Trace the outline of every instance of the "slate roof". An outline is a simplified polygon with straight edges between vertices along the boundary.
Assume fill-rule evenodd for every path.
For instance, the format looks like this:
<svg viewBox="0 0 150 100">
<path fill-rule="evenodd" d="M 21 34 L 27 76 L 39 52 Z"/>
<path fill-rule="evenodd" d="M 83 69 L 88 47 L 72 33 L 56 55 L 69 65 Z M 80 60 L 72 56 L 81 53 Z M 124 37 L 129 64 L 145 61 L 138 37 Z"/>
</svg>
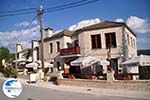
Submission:
<svg viewBox="0 0 150 100">
<path fill-rule="evenodd" d="M 127 23 L 121 22 L 117 22 L 107 21 L 103 21 L 105 22 L 100 22 L 100 23 L 88 26 L 77 30 L 75 31 L 78 33 L 85 31 L 87 31 L 99 29 L 110 28 L 114 27 L 125 26 L 132 34 L 136 36 L 136 34 L 125 24 Z"/>
<path fill-rule="evenodd" d="M 59 38 L 63 36 L 67 36 L 71 37 L 74 33 L 75 32 L 71 31 L 65 29 L 65 30 L 62 31 L 53 35 L 50 37 L 45 38 L 44 41 L 49 41 L 47 40 Z"/>
<path fill-rule="evenodd" d="M 82 28 L 75 31 L 66 30 L 66 29 L 60 32 L 55 34 L 50 37 L 45 38 L 44 41 L 49 41 L 47 40 L 59 38 L 63 36 L 67 36 L 71 37 L 73 35 L 86 31 L 88 31 L 100 29 L 110 28 L 124 26 L 135 36 L 137 35 L 128 27 L 126 23 L 122 22 L 118 22 L 108 21 L 103 21 L 105 22 L 101 22 L 97 24 L 92 25 L 85 27 Z"/>
</svg>

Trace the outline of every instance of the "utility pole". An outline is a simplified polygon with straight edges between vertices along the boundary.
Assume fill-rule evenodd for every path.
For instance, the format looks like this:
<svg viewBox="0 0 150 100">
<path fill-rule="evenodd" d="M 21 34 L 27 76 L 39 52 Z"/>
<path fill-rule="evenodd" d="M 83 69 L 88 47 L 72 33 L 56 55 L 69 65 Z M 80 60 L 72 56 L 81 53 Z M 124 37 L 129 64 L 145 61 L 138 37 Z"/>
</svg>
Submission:
<svg viewBox="0 0 150 100">
<path fill-rule="evenodd" d="M 17 42 L 16 37 L 15 35 L 14 39 L 15 51 L 15 61 L 16 59 L 15 66 L 16 70 L 17 68 L 18 63 L 17 58 L 17 44 L 16 40 Z"/>
<path fill-rule="evenodd" d="M 42 67 L 42 71 L 45 72 L 44 69 L 44 57 L 43 50 L 44 52 L 43 47 L 43 42 L 44 44 L 43 35 L 44 32 L 43 27 L 43 14 L 44 10 L 42 6 L 40 6 L 40 7 L 37 11 L 37 13 L 39 17 L 40 22 L 40 26 L 41 40 L 41 61 Z"/>
</svg>

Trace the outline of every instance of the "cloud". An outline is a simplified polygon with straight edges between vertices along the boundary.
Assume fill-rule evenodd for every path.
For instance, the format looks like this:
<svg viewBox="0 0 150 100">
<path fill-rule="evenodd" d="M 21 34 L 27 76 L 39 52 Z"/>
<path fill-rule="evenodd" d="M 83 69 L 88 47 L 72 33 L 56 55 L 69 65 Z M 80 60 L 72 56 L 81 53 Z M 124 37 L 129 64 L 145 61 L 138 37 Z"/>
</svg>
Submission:
<svg viewBox="0 0 150 100">
<path fill-rule="evenodd" d="M 32 23 L 33 25 L 37 25 L 38 23 L 37 19 L 36 21 L 35 19 Z"/>
<path fill-rule="evenodd" d="M 20 30 L 16 31 L 16 30 L 5 32 L 0 32 L 0 41 L 1 39 L 0 44 L 0 46 L 8 47 L 12 53 L 13 52 L 15 51 L 15 36 L 18 44 L 19 43 L 21 44 L 26 48 L 32 47 L 31 46 L 31 41 L 34 40 L 38 40 L 40 39 L 39 26 L 40 25 L 37 25 L 29 29 L 25 30 Z"/>
<path fill-rule="evenodd" d="M 121 18 L 119 18 L 114 21 L 118 22 L 123 22 L 125 21 Z"/>
<path fill-rule="evenodd" d="M 22 48 L 31 48 L 31 44 L 30 40 L 25 40 L 27 41 L 20 41 L 19 44 L 20 44 L 24 47 Z"/>
<path fill-rule="evenodd" d="M 19 27 L 21 27 L 19 26 L 25 27 L 29 25 L 29 22 L 25 21 L 21 22 L 17 24 L 14 25 Z"/>
<path fill-rule="evenodd" d="M 83 20 L 79 22 L 78 23 L 73 25 L 68 28 L 69 30 L 74 31 L 81 28 L 95 24 L 100 23 L 100 19 L 98 18 L 94 18 L 96 19 Z"/>
<path fill-rule="evenodd" d="M 150 21 L 147 19 L 143 19 L 136 16 L 130 16 L 127 20 L 126 22 L 129 27 L 131 27 L 131 30 L 132 28 L 134 32 L 141 33 L 150 33 Z"/>
<path fill-rule="evenodd" d="M 20 27 L 26 27 L 31 23 L 27 21 L 22 21 L 22 22 L 15 24 L 15 26 Z M 38 23 L 38 21 L 36 20 L 34 20 L 31 25 L 37 25 Z"/>
<path fill-rule="evenodd" d="M 116 19 L 115 21 L 118 22 L 126 22 L 127 25 L 136 33 L 150 33 L 150 23 L 149 19 L 145 19 L 135 16 L 130 16 L 129 19 L 128 17 L 126 21 L 125 21 L 121 18 Z"/>
<path fill-rule="evenodd" d="M 125 21 L 121 18 L 116 19 L 115 21 L 118 22 L 124 22 L 122 21 L 127 22 L 126 23 L 137 35 L 137 45 L 139 49 L 150 49 L 150 44 L 149 46 L 150 42 L 149 40 L 150 36 L 150 23 L 149 19 L 146 19 L 135 16 L 130 16 L 129 19 L 128 17 L 126 21 Z"/>
</svg>

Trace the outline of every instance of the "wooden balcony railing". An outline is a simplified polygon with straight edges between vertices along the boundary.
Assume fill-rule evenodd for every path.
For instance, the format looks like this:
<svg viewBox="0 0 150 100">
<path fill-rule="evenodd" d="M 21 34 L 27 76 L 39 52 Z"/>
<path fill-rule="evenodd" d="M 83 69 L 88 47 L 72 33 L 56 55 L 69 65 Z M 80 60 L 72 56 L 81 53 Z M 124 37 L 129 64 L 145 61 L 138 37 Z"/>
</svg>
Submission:
<svg viewBox="0 0 150 100">
<path fill-rule="evenodd" d="M 75 47 L 73 48 L 69 48 L 61 49 L 60 52 L 60 56 L 64 56 L 71 55 L 80 54 L 80 47 Z"/>
</svg>

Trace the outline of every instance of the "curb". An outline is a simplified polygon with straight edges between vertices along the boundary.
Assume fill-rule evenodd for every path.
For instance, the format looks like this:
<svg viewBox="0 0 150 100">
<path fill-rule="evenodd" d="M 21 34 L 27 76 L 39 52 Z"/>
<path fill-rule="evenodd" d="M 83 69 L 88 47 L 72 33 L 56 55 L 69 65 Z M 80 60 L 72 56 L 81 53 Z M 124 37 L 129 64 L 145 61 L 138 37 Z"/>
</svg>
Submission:
<svg viewBox="0 0 150 100">
<path fill-rule="evenodd" d="M 25 79 L 17 78 L 22 84 L 30 86 L 34 86 L 38 87 L 51 89 L 54 90 L 62 91 L 75 92 L 79 93 L 90 94 L 100 96 L 114 96 L 121 97 L 141 99 L 145 99 L 149 100 L 150 96 L 150 93 L 143 91 L 142 92 L 134 91 L 119 90 L 107 89 L 100 89 L 88 87 L 80 87 L 76 86 L 60 85 L 54 85 L 53 83 L 49 82 L 46 81 L 46 82 L 38 80 L 37 82 L 32 84 L 31 82 L 30 84 L 26 82 L 29 80 Z M 1 77 L 0 75 L 0 78 L 5 80 L 8 78 Z"/>
</svg>

